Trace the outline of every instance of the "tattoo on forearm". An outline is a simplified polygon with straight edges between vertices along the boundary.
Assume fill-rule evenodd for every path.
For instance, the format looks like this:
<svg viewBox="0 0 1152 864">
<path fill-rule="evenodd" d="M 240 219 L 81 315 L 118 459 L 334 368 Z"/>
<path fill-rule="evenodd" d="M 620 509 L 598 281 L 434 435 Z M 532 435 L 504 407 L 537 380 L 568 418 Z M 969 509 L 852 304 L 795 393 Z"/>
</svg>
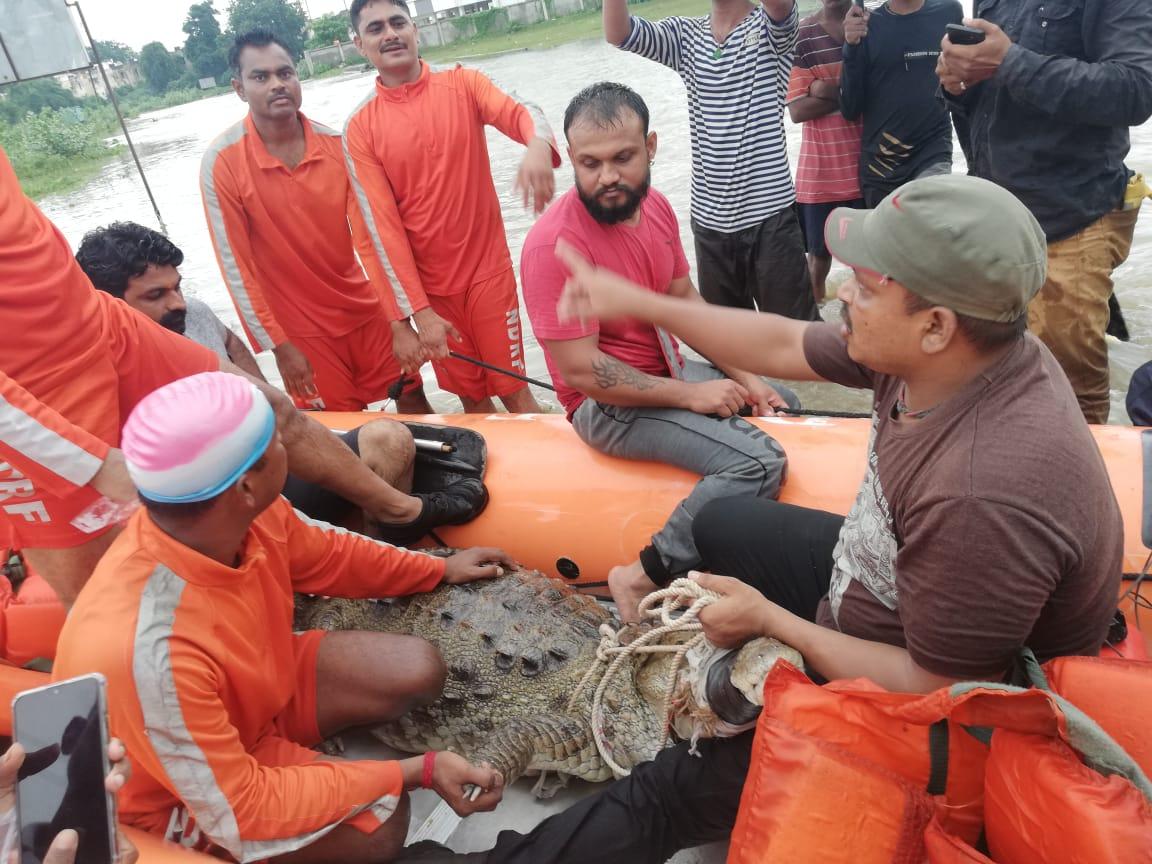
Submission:
<svg viewBox="0 0 1152 864">
<path fill-rule="evenodd" d="M 602 354 L 593 360 L 592 367 L 596 383 L 599 388 L 605 390 L 620 386 L 632 388 L 638 390 L 648 390 L 654 388 L 659 382 L 651 376 L 641 372 L 609 355 Z"/>
</svg>

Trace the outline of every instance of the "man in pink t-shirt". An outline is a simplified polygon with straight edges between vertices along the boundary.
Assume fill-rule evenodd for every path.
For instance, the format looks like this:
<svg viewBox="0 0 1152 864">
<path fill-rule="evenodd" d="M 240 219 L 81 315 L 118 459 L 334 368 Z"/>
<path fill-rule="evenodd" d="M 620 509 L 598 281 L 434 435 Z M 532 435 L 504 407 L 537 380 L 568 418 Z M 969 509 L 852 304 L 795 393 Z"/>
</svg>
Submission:
<svg viewBox="0 0 1152 864">
<path fill-rule="evenodd" d="M 815 299 L 819 304 L 825 299 L 825 284 L 832 260 L 824 242 L 824 223 L 833 209 L 839 206 L 864 208 L 860 184 L 860 160 L 862 119 L 847 120 L 839 112 L 839 87 L 845 16 L 852 0 L 824 0 L 821 9 L 801 22 L 785 101 L 792 121 L 802 125 L 801 149 L 796 174 L 797 203 L 808 255 L 809 270 Z"/>
<path fill-rule="evenodd" d="M 634 562 L 611 569 L 608 584 L 624 620 L 634 620 L 639 599 L 701 563 L 690 533 L 692 518 L 711 499 L 737 494 L 777 497 L 786 466 L 783 450 L 772 438 L 736 415 L 745 408 L 768 414 L 790 402 L 757 376 L 735 369 L 682 359 L 676 341 L 667 333 L 640 322 L 560 322 L 556 306 L 568 275 L 554 254 L 558 243 L 568 243 L 588 259 L 654 291 L 703 302 L 690 278 L 675 214 L 665 196 L 649 188 L 651 163 L 656 153 L 656 135 L 648 131 L 649 110 L 638 94 L 621 84 L 599 83 L 583 90 L 567 107 L 564 124 L 569 156 L 575 170 L 575 187 L 555 202 L 529 232 L 521 256 L 521 280 L 530 321 L 569 419 L 584 442 L 598 450 L 618 457 L 667 462 L 704 475 Z"/>
</svg>

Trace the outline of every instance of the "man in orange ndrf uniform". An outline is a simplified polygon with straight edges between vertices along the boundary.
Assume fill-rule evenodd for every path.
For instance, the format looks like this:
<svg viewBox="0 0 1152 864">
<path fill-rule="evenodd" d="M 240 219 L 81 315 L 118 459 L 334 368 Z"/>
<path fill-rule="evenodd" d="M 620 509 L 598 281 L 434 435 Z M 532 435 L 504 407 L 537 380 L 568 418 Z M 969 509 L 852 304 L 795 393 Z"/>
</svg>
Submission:
<svg viewBox="0 0 1152 864">
<path fill-rule="evenodd" d="M 249 106 L 248 116 L 215 139 L 202 160 L 201 188 L 210 232 L 223 276 L 254 351 L 273 350 L 285 387 L 300 406 L 338 411 L 361 410 L 368 404 L 387 398 L 389 387 L 402 377 L 393 355 L 390 322 L 395 300 L 383 276 L 371 284 L 356 259 L 354 241 L 362 258 L 367 254 L 367 233 L 348 184 L 339 133 L 305 117 L 299 110 L 303 96 L 291 54 L 274 34 L 264 30 L 238 35 L 230 51 L 234 90 Z M 396 402 L 400 412 L 431 413 L 417 377 Z"/>
<path fill-rule="evenodd" d="M 409 828 L 405 789 L 431 787 L 462 815 L 494 807 L 503 793 L 499 773 L 445 752 L 396 761 L 330 759 L 309 748 L 344 728 L 394 719 L 440 695 L 446 671 L 437 649 L 416 637 L 364 632 L 292 631 L 294 592 L 366 597 L 402 595 L 498 575 L 513 564 L 499 549 L 475 548 L 444 559 L 404 550 L 301 516 L 280 494 L 288 467 L 271 406 L 253 383 L 232 375 L 208 372 L 172 382 L 142 399 L 123 427 L 123 453 L 144 504 L 102 560 L 62 631 L 54 672 L 58 678 L 98 671 L 108 679 L 110 724 L 134 758 L 134 770 L 119 799 L 120 818 L 126 823 L 239 861 L 370 862 L 393 860 Z M 474 802 L 463 795 L 467 783 L 485 790 Z"/>
<path fill-rule="evenodd" d="M 350 11 L 357 47 L 379 73 L 373 93 L 351 114 L 344 131 L 349 173 L 375 249 L 364 261 L 372 278 L 399 284 L 393 334 L 397 355 L 406 371 L 413 371 L 425 357 L 431 357 L 440 387 L 459 396 L 467 412 L 493 411 L 492 396 L 498 396 L 510 412 L 532 412 L 540 409 L 525 385 L 513 378 L 448 356 L 451 350 L 523 376 L 525 369 L 515 277 L 491 172 L 484 127 L 490 125 L 527 146 L 516 183 L 539 214 L 553 195 L 553 167 L 560 165 L 551 130 L 540 111 L 505 94 L 479 71 L 460 68 L 434 72 L 419 58 L 417 29 L 403 0 L 353 0 Z"/>
<path fill-rule="evenodd" d="M 118 530 L 119 518 L 113 503 L 136 500 L 119 448 L 120 427 L 135 404 L 154 389 L 177 378 L 223 367 L 213 352 L 158 325 L 120 300 L 94 289 L 74 258 L 65 238 L 22 192 L 8 159 L 0 149 L 0 319 L 13 337 L 0 341 L 0 520 L 30 563 L 49 582 L 65 604 L 70 606 Z M 474 509 L 403 494 L 378 477 L 325 428 L 305 417 L 277 389 L 262 385 L 274 407 L 294 474 L 355 502 L 383 524 L 440 523 Z"/>
</svg>

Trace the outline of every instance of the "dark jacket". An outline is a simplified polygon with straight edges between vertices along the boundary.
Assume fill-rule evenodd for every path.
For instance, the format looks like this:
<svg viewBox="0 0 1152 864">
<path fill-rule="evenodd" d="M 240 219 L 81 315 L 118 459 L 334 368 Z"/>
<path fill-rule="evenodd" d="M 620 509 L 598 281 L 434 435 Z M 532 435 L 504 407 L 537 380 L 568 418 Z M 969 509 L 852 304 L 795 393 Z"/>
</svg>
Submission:
<svg viewBox="0 0 1152 864">
<path fill-rule="evenodd" d="M 872 11 L 867 36 L 858 45 L 844 44 L 840 84 L 840 113 L 849 121 L 863 117 L 860 170 L 861 185 L 877 200 L 920 174 L 927 166 L 952 162 L 952 124 L 946 107 L 937 99 L 938 78 L 935 72 L 943 33 L 948 23 L 960 23 L 964 11 L 958 0 L 926 0 L 916 13 L 894 14 L 886 4 Z"/>
<path fill-rule="evenodd" d="M 974 15 L 1001 26 L 1014 43 L 994 77 L 948 102 L 957 114 L 957 126 L 971 174 L 992 180 L 1017 195 L 1037 218 L 1051 243 L 1070 236 L 1121 205 L 1127 180 L 1124 159 L 1130 147 L 1129 127 L 1139 125 L 1152 116 L 1152 0 L 974 0 Z"/>
</svg>

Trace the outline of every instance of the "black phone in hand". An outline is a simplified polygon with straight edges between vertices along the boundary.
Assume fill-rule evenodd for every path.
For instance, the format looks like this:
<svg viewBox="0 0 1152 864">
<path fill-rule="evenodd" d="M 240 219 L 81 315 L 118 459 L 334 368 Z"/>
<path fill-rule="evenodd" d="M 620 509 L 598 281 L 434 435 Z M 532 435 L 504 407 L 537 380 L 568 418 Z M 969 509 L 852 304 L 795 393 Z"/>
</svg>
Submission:
<svg viewBox="0 0 1152 864">
<path fill-rule="evenodd" d="M 42 864 L 52 840 L 64 828 L 77 830 L 80 842 L 75 860 L 81 864 L 113 864 L 117 857 L 115 800 L 103 786 L 109 770 L 106 684 L 102 675 L 91 674 L 19 693 L 12 703 L 14 739 L 22 745 L 27 755 L 17 777 L 16 796 L 21 864 Z"/>
<path fill-rule="evenodd" d="M 957 45 L 974 45 L 982 43 L 985 40 L 986 34 L 983 30 L 976 28 L 954 23 L 950 23 L 946 25 L 946 35 L 951 43 Z"/>
</svg>

